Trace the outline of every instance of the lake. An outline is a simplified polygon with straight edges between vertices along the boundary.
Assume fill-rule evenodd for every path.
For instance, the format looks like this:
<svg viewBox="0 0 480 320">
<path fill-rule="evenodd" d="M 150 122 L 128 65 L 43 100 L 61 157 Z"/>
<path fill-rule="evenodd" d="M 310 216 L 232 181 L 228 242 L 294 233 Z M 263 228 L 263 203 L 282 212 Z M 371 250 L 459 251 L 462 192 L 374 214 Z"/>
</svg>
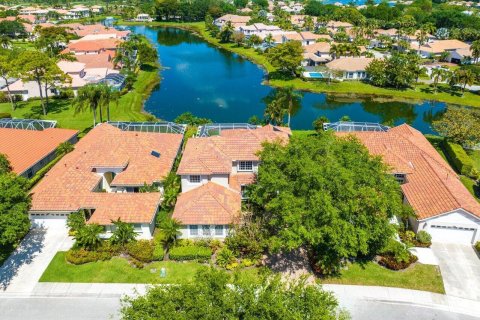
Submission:
<svg viewBox="0 0 480 320">
<path fill-rule="evenodd" d="M 171 28 L 155 28 L 143 26 L 129 27 L 134 32 L 144 35 L 156 45 L 162 67 L 161 74 L 161 84 L 155 89 L 145 103 L 145 110 L 162 119 L 171 121 L 181 114 L 188 111 L 197 116 L 208 118 L 215 122 L 246 122 L 253 114 L 262 117 L 266 105 L 263 101 L 273 89 L 261 84 L 265 76 L 264 72 L 260 67 L 236 54 L 218 48 L 187 31 Z M 446 107 L 445 103 L 427 102 L 422 103 L 380 102 L 370 99 L 359 100 L 336 98 L 332 95 L 316 93 L 305 93 L 302 102 L 302 108 L 292 118 L 291 125 L 292 129 L 311 129 L 313 121 L 320 116 L 325 116 L 331 121 L 336 121 L 346 114 L 354 121 L 379 122 L 392 122 L 399 124 L 406 122 L 425 133 L 432 133 L 431 120 L 439 116 Z"/>
</svg>

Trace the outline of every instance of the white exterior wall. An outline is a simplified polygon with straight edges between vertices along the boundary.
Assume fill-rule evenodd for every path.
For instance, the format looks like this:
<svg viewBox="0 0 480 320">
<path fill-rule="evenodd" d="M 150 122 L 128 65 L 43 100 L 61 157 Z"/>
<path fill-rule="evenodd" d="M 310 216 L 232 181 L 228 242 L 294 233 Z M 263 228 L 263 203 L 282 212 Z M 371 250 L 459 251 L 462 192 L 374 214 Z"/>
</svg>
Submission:
<svg viewBox="0 0 480 320">
<path fill-rule="evenodd" d="M 365 71 L 357 71 L 355 72 L 344 72 L 343 75 L 343 79 L 348 80 L 359 80 L 367 78 L 367 75 Z"/>
<path fill-rule="evenodd" d="M 182 192 L 186 192 L 202 185 L 208 183 L 209 180 L 207 175 L 200 175 L 200 183 L 191 183 L 190 180 L 190 175 L 182 175 L 181 178 L 181 188 Z"/>
<path fill-rule="evenodd" d="M 135 232 L 137 233 L 136 239 L 144 239 L 148 240 L 152 239 L 153 234 L 155 225 L 153 220 L 152 223 L 148 224 L 140 224 L 140 228 L 135 228 Z M 105 226 L 106 232 L 100 235 L 102 238 L 107 239 L 111 237 L 113 233 L 114 230 L 113 225 L 109 225 Z"/>
<path fill-rule="evenodd" d="M 475 229 L 473 233 L 472 242 L 480 241 L 480 219 L 475 217 L 461 209 L 459 209 L 450 213 L 424 220 L 418 221 L 418 223 L 413 225 L 415 231 L 417 232 L 423 230 L 432 233 L 438 232 L 438 228 L 432 228 L 432 225 L 439 226 L 462 228 Z M 454 236 L 455 229 L 445 229 L 452 231 L 452 236 Z"/>
<path fill-rule="evenodd" d="M 227 175 L 213 175 L 209 177 L 211 182 L 214 182 L 227 188 L 229 187 L 229 176 Z"/>
<path fill-rule="evenodd" d="M 116 174 L 117 174 L 123 171 L 123 168 L 97 168 L 96 171 L 97 174 L 101 176 L 102 176 L 102 185 L 106 191 L 107 192 L 116 192 L 116 188 L 111 188 L 105 177 L 105 173 L 112 172 Z"/>
<path fill-rule="evenodd" d="M 223 235 L 216 235 L 215 232 L 215 228 L 217 225 L 210 225 L 210 235 L 203 235 L 203 225 L 198 225 L 197 228 L 198 234 L 196 235 L 191 234 L 190 227 L 190 225 L 182 225 L 181 229 L 180 230 L 181 236 L 180 234 L 179 239 L 216 239 L 223 240 L 228 234 L 228 226 L 226 225 L 218 225 L 222 227 L 223 231 Z"/>
<path fill-rule="evenodd" d="M 235 174 L 239 173 L 238 169 L 238 165 L 239 161 L 234 161 L 232 164 L 232 169 L 231 174 Z M 259 162 L 257 161 L 252 161 L 253 163 L 253 172 L 256 173 L 258 172 Z M 247 171 L 240 171 L 240 173 L 245 172 Z"/>
</svg>

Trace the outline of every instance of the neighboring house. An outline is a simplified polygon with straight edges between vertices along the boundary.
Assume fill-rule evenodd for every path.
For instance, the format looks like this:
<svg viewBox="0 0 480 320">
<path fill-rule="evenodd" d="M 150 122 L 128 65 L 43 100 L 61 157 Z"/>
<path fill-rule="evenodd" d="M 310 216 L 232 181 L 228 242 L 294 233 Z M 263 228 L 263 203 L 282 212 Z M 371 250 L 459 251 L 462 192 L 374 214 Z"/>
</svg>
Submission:
<svg viewBox="0 0 480 320">
<path fill-rule="evenodd" d="M 228 225 L 237 222 L 241 217 L 241 200 L 245 186 L 254 182 L 255 176 L 258 171 L 259 161 L 258 153 L 263 142 L 279 140 L 286 143 L 292 133 L 289 128 L 271 126 L 257 127 L 246 124 L 243 129 L 241 125 L 239 129 L 225 128 L 220 130 L 219 134 L 215 136 L 204 136 L 188 139 L 177 173 L 181 178 L 181 184 L 182 192 L 179 196 L 172 217 L 182 222 L 181 238 L 213 237 L 224 238 L 228 232 Z M 207 133 L 209 130 L 204 127 L 199 130 Z M 222 125 L 211 125 L 211 127 L 222 128 Z"/>
<path fill-rule="evenodd" d="M 324 26 L 333 33 L 335 33 L 339 31 L 340 29 L 344 29 L 347 30 L 353 27 L 353 26 L 351 23 L 339 21 L 330 21 Z"/>
<path fill-rule="evenodd" d="M 440 56 L 444 52 L 452 52 L 459 49 L 469 49 L 470 45 L 466 43 L 459 40 L 453 39 L 447 40 L 437 40 L 427 43 L 424 45 L 419 46 L 413 43 L 411 45 L 411 49 L 416 50 L 421 57 L 427 58 L 433 56 Z"/>
<path fill-rule="evenodd" d="M 149 14 L 138 14 L 135 19 L 135 21 L 142 22 L 149 22 L 153 21 L 153 17 L 152 19 Z"/>
<path fill-rule="evenodd" d="M 114 38 L 106 38 L 108 39 L 91 40 L 87 40 L 73 41 L 68 44 L 66 49 L 61 53 L 72 53 L 76 55 L 93 54 L 98 54 L 108 52 L 115 52 L 118 45 L 123 42 L 123 40 Z"/>
<path fill-rule="evenodd" d="M 263 39 L 264 38 L 269 34 L 274 35 L 278 34 L 283 33 L 283 31 L 280 27 L 272 25 L 266 25 L 262 23 L 256 23 L 251 25 L 241 26 L 239 28 L 239 32 L 243 33 L 246 37 L 248 37 L 252 35 L 256 35 Z"/>
<path fill-rule="evenodd" d="M 85 7 L 76 7 L 76 8 L 69 10 L 68 11 L 64 16 L 64 19 L 77 19 L 86 18 L 90 17 L 90 9 Z"/>
<path fill-rule="evenodd" d="M 374 58 L 356 57 L 341 57 L 326 63 L 326 67 L 330 70 L 340 74 L 341 75 L 334 77 L 343 80 L 359 80 L 366 79 L 368 76 L 366 70 L 367 67 Z"/>
<path fill-rule="evenodd" d="M 164 124 L 181 127 L 180 133 L 165 133 L 130 131 L 124 131 L 109 123 L 101 123 L 96 126 L 77 143 L 75 150 L 63 157 L 32 190 L 32 204 L 29 213 L 33 224 L 41 225 L 49 220 L 66 221 L 69 214 L 81 210 L 86 210 L 88 224 L 96 223 L 105 227 L 104 237 L 110 237 L 113 226 L 112 221 L 120 220 L 134 225 L 139 238 L 151 238 L 155 227 L 155 218 L 162 199 L 163 181 L 169 173 L 180 150 L 185 127 L 167 123 Z M 158 192 L 139 193 L 139 189 L 145 184 L 158 186 Z"/>
<path fill-rule="evenodd" d="M 82 37 L 103 34 L 115 34 L 117 39 L 126 39 L 130 33 L 130 30 L 117 30 L 114 28 L 110 28 L 105 26 L 101 24 L 85 25 L 77 23 L 72 23 L 68 24 L 62 24 L 58 26 L 65 27 L 69 32 L 73 33 L 79 37 Z"/>
<path fill-rule="evenodd" d="M 76 143 L 78 131 L 74 130 L 55 128 L 56 121 L 52 121 L 8 119 L 0 119 L 0 154 L 5 154 L 11 163 L 14 173 L 27 178 L 31 178 L 42 168 L 50 162 L 56 157 L 56 150 L 59 145 L 64 142 Z M 44 129 L 36 124 L 46 124 L 48 127 Z"/>
<path fill-rule="evenodd" d="M 228 22 L 230 22 L 237 32 L 241 26 L 246 26 L 249 21 L 250 21 L 251 17 L 249 16 L 243 16 L 237 15 L 227 14 L 225 15 L 220 17 L 216 19 L 215 19 L 214 23 L 217 27 L 221 29 Z"/>
<path fill-rule="evenodd" d="M 472 63 L 474 60 L 472 52 L 470 48 L 460 48 L 449 52 L 449 59 L 448 57 L 449 62 L 459 64 Z"/>
<path fill-rule="evenodd" d="M 283 42 L 294 41 L 300 41 L 302 44 L 302 46 L 307 46 L 315 43 L 318 39 L 322 39 L 331 40 L 331 37 L 328 35 L 321 35 L 315 34 L 312 32 L 307 31 L 303 31 L 303 32 L 283 34 Z"/>
<path fill-rule="evenodd" d="M 383 160 L 390 166 L 391 172 L 399 182 L 404 196 L 404 202 L 413 208 L 418 217 L 410 219 L 413 228 L 416 232 L 424 230 L 431 234 L 433 241 L 472 244 L 480 239 L 480 205 L 465 187 L 455 172 L 428 141 L 422 133 L 408 125 L 404 124 L 384 131 L 344 132 L 336 134 L 341 135 L 353 134 L 363 143 L 372 154 L 382 156 Z"/>
<path fill-rule="evenodd" d="M 304 47 L 304 53 L 303 55 L 304 59 L 302 62 L 302 66 L 316 66 L 320 64 L 323 64 L 332 60 L 332 55 L 331 57 L 330 51 L 331 45 L 327 42 L 317 42 Z"/>
<path fill-rule="evenodd" d="M 298 28 L 304 28 L 305 18 L 309 16 L 305 15 L 291 15 L 290 17 L 290 21 L 292 24 L 294 26 Z M 314 28 L 317 24 L 317 17 L 313 16 L 311 17 L 312 19 L 314 24 Z"/>
</svg>

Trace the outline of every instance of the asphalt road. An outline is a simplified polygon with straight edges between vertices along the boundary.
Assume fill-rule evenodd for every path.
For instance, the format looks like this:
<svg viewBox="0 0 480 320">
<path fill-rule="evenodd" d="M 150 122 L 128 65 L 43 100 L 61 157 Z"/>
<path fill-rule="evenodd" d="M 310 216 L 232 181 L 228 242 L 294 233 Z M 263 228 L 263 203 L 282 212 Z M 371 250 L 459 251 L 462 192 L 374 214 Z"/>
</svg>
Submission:
<svg viewBox="0 0 480 320">
<path fill-rule="evenodd" d="M 31 319 L 40 320 L 55 320 L 59 319 L 82 320 L 118 319 L 118 311 L 120 307 L 120 300 L 117 298 L 64 298 L 50 297 L 46 298 L 41 297 L 21 298 L 2 298 L 0 300 L 0 319 L 5 320 Z M 392 320 L 416 319 L 423 320 L 474 320 L 478 318 L 416 306 L 405 304 L 395 304 L 376 301 L 357 301 L 347 307 L 351 314 L 353 320 L 383 320 L 387 319 Z"/>
</svg>

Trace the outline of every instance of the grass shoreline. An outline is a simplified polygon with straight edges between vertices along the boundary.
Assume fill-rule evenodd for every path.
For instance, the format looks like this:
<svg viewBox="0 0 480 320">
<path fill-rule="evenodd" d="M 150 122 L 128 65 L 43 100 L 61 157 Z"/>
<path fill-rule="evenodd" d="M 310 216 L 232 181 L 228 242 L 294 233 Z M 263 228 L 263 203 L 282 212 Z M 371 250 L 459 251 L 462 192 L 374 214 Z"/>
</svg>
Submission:
<svg viewBox="0 0 480 320">
<path fill-rule="evenodd" d="M 267 79 L 262 83 L 274 87 L 281 87 L 292 86 L 298 90 L 315 93 L 326 93 L 335 96 L 361 99 L 370 98 L 401 102 L 417 103 L 428 102 L 438 102 L 461 106 L 480 107 L 480 98 L 478 94 L 467 92 L 462 97 L 457 91 L 455 94 L 448 92 L 448 86 L 443 85 L 439 85 L 439 92 L 435 94 L 430 92 L 432 89 L 427 85 L 419 85 L 414 89 L 399 90 L 376 87 L 369 84 L 357 81 L 346 81 L 329 84 L 324 82 L 312 81 L 305 81 L 299 78 L 289 80 L 271 79 Z M 155 22 L 145 23 L 137 22 L 119 21 L 118 24 L 128 26 L 143 25 L 151 27 L 170 27 L 177 28 L 189 31 L 200 37 L 207 42 L 221 48 L 240 55 L 245 58 L 253 62 L 263 69 L 268 75 L 276 71 L 263 55 L 250 48 L 239 47 L 232 43 L 222 43 L 217 39 L 211 36 L 206 29 L 203 22 Z"/>
</svg>

